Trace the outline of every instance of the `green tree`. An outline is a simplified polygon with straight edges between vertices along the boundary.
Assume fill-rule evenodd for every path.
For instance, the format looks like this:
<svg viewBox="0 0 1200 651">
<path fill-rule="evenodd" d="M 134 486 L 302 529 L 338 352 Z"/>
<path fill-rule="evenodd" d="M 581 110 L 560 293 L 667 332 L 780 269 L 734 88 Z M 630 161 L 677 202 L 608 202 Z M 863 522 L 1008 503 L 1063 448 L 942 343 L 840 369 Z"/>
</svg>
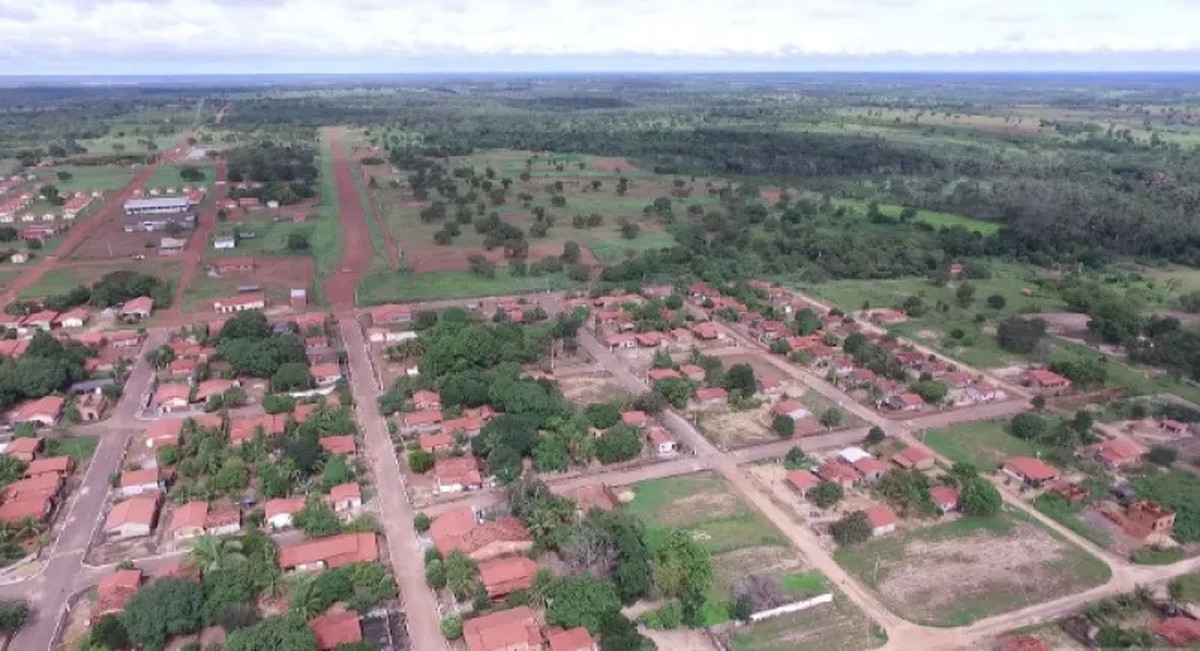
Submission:
<svg viewBox="0 0 1200 651">
<path fill-rule="evenodd" d="M 120 617 L 116 615 L 109 614 L 102 617 L 92 627 L 89 637 L 93 643 L 109 650 L 117 651 L 128 648 L 130 644 L 129 636 L 125 626 Z"/>
<path fill-rule="evenodd" d="M 407 451 L 408 464 L 411 471 L 422 475 L 432 469 L 436 460 L 435 456 L 432 453 L 419 449 Z"/>
<path fill-rule="evenodd" d="M 986 302 L 989 308 L 998 311 L 1004 309 L 1007 303 L 1006 299 L 1003 295 L 997 294 L 993 294 L 987 297 Z"/>
<path fill-rule="evenodd" d="M 131 642 L 144 646 L 161 647 L 171 636 L 198 631 L 202 624 L 201 610 L 203 601 L 203 593 L 199 583 L 188 579 L 167 577 L 140 588 L 130 599 L 126 606 L 123 617 Z"/>
<path fill-rule="evenodd" d="M 293 521 L 296 527 L 300 529 L 310 538 L 323 537 L 341 532 L 341 523 L 336 514 L 322 501 L 318 499 L 312 499 L 299 511 L 294 516 Z"/>
<path fill-rule="evenodd" d="M 684 608 L 685 618 L 690 624 L 695 622 L 706 591 L 711 587 L 714 577 L 713 565 L 708 552 L 686 532 L 679 530 L 672 530 L 657 541 L 652 552 L 652 569 L 654 585 L 662 595 L 679 599 Z"/>
<path fill-rule="evenodd" d="M 879 426 L 874 426 L 869 429 L 866 439 L 866 442 L 870 445 L 877 445 L 881 443 L 885 440 L 886 436 L 885 432 Z"/>
<path fill-rule="evenodd" d="M 845 515 L 830 527 L 831 534 L 839 545 L 848 546 L 864 542 L 872 536 L 872 527 L 865 513 L 860 510 Z"/>
<path fill-rule="evenodd" d="M 1013 417 L 1010 426 L 1011 433 L 1018 438 L 1025 440 L 1035 440 L 1040 438 L 1045 434 L 1047 427 L 1044 419 L 1036 414 L 1032 413 L 1022 413 Z"/>
<path fill-rule="evenodd" d="M 463 636 L 463 623 L 461 615 L 452 615 L 441 620 L 440 628 L 442 635 L 448 640 L 457 640 Z"/>
<path fill-rule="evenodd" d="M 595 446 L 596 458 L 606 464 L 628 460 L 636 457 L 642 450 L 642 442 L 641 435 L 638 429 L 629 425 L 620 424 L 607 429 L 597 440 Z"/>
<path fill-rule="evenodd" d="M 1152 463 L 1161 466 L 1168 467 L 1174 464 L 1178 458 L 1178 450 L 1168 446 L 1155 445 L 1151 447 L 1146 455 L 1146 459 Z"/>
<path fill-rule="evenodd" d="M 820 424 L 828 429 L 832 429 L 842 424 L 844 415 L 842 411 L 836 407 L 830 407 L 821 414 L 819 420 Z"/>
<path fill-rule="evenodd" d="M 272 390 L 283 392 L 305 390 L 312 387 L 313 381 L 306 363 L 302 362 L 289 362 L 280 365 L 271 378 Z"/>
<path fill-rule="evenodd" d="M 821 481 L 807 493 L 808 499 L 818 506 L 824 508 L 831 506 L 844 498 L 844 490 L 841 485 L 828 481 Z"/>
<path fill-rule="evenodd" d="M 236 538 L 230 538 L 208 535 L 202 535 L 194 540 L 188 556 L 188 562 L 203 573 L 211 573 L 227 567 L 236 562 L 245 560 L 242 548 L 242 541 Z"/>
<path fill-rule="evenodd" d="M 965 480 L 961 493 L 961 506 L 964 513 L 968 515 L 987 517 L 993 516 L 999 512 L 1002 505 L 1002 497 L 994 485 L 982 477 L 974 476 Z"/>
<path fill-rule="evenodd" d="M 795 422 L 790 416 L 781 414 L 775 416 L 772 420 L 771 428 L 776 434 L 783 438 L 788 438 L 793 436 L 795 432 Z"/>
<path fill-rule="evenodd" d="M 735 391 L 739 392 L 744 396 L 751 396 L 755 394 L 757 390 L 757 384 L 755 375 L 752 367 L 747 364 L 733 364 L 725 374 L 724 385 L 727 390 L 731 392 Z"/>
<path fill-rule="evenodd" d="M 477 568 L 475 562 L 460 551 L 456 550 L 449 553 L 444 561 L 447 582 L 447 586 L 458 599 L 465 599 L 474 593 L 475 589 L 479 582 Z"/>
<path fill-rule="evenodd" d="M 2 600 L 0 603 L 0 634 L 11 636 L 16 632 L 24 625 L 28 618 L 30 610 L 27 602 L 20 600 Z"/>
<path fill-rule="evenodd" d="M 236 630 L 228 635 L 222 651 L 261 651 L 265 649 L 275 649 L 287 651 L 318 651 L 317 642 L 313 633 L 306 625 L 304 619 L 294 614 L 270 617 L 250 626 Z"/>
<path fill-rule="evenodd" d="M 975 286 L 968 282 L 963 282 L 958 287 L 955 292 L 956 301 L 960 307 L 967 308 L 973 303 L 976 291 Z"/>
<path fill-rule="evenodd" d="M 598 633 L 604 620 L 614 612 L 618 612 L 621 605 L 612 583 L 599 580 L 587 575 L 559 578 L 551 586 L 549 592 L 549 605 L 546 611 L 546 619 L 549 624 L 570 628 L 583 626 L 593 633 Z"/>
<path fill-rule="evenodd" d="M 803 449 L 798 446 L 794 446 L 789 449 L 784 458 L 784 465 L 787 470 L 794 470 L 807 467 L 809 460 Z"/>
</svg>

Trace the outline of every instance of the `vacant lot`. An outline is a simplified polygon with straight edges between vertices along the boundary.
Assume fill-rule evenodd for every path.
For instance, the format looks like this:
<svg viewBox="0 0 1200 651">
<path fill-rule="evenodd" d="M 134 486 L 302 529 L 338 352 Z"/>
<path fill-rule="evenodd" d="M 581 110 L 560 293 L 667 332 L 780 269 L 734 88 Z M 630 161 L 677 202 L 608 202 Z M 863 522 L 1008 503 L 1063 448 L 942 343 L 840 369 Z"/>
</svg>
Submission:
<svg viewBox="0 0 1200 651">
<path fill-rule="evenodd" d="M 598 372 L 559 378 L 558 385 L 564 396 L 571 402 L 577 405 L 585 405 L 598 402 L 619 402 L 628 399 L 629 395 L 615 379 L 608 372 Z"/>
<path fill-rule="evenodd" d="M 81 285 L 88 285 L 98 280 L 106 274 L 118 271 L 132 271 L 152 275 L 162 280 L 177 283 L 182 272 L 182 262 L 155 260 L 152 263 L 149 259 L 142 262 L 103 264 L 93 264 L 53 269 L 44 274 L 38 284 L 21 294 L 22 298 L 42 297 L 64 293 Z"/>
<path fill-rule="evenodd" d="M 727 368 L 737 364 L 745 364 L 751 366 L 757 379 L 772 379 L 782 381 L 790 380 L 790 377 L 765 358 L 766 353 L 760 354 L 751 354 L 740 353 L 736 354 L 722 354 L 716 355 Z"/>
<path fill-rule="evenodd" d="M 60 166 L 51 169 L 53 173 L 43 177 L 42 182 L 53 184 L 64 194 L 68 193 L 116 190 L 123 188 L 133 179 L 134 168 L 112 165 L 101 166 Z M 71 178 L 62 181 L 55 175 L 59 172 L 65 172 L 70 174 Z"/>
<path fill-rule="evenodd" d="M 308 289 L 310 302 L 314 300 L 312 291 L 314 272 L 313 258 L 303 256 L 263 256 L 255 258 L 255 268 L 252 272 L 233 273 L 218 277 L 208 274 L 207 269 L 213 260 L 201 260 L 199 271 L 185 292 L 181 309 L 187 312 L 211 312 L 212 300 L 236 294 L 239 287 L 254 286 L 260 287 L 266 296 L 267 308 L 287 307 L 291 288 Z"/>
<path fill-rule="evenodd" d="M 1105 582 L 1111 574 L 1105 564 L 1020 515 L 1005 514 L 992 518 L 963 518 L 951 522 L 927 527 L 897 536 L 878 538 L 858 546 L 840 548 L 834 556 L 841 565 L 879 592 L 885 604 L 899 615 L 916 622 L 942 626 L 964 626 L 983 618 L 1080 591 Z"/>
<path fill-rule="evenodd" d="M 296 233 L 304 237 L 311 247 L 312 234 L 317 225 L 313 222 L 277 221 L 263 219 L 235 223 L 227 222 L 216 226 L 213 236 L 237 234 L 239 238 L 235 248 L 218 250 L 212 248 L 212 241 L 206 242 L 206 255 L 214 257 L 258 255 L 288 255 L 305 254 L 303 249 L 297 251 L 288 249 L 288 237 Z"/>
<path fill-rule="evenodd" d="M 883 631 L 841 593 L 834 589 L 834 602 L 798 613 L 766 620 L 762 622 L 739 628 L 728 638 L 729 647 L 736 651 L 826 651 L 834 649 L 865 649 L 879 647 L 887 641 Z"/>
<path fill-rule="evenodd" d="M 705 437 L 724 449 L 736 448 L 778 440 L 778 436 L 770 429 L 770 419 L 769 408 L 765 405 L 755 409 L 735 410 L 727 406 L 708 408 L 696 412 L 696 420 L 701 431 Z"/>
<path fill-rule="evenodd" d="M 194 164 L 185 165 L 177 164 L 163 164 L 158 167 L 145 185 L 146 189 L 172 189 L 178 192 L 184 185 L 192 187 L 212 185 L 216 174 L 215 169 L 212 165 Z M 181 170 L 187 167 L 194 167 L 198 169 L 204 174 L 204 178 L 198 181 L 185 181 L 180 175 Z"/>
<path fill-rule="evenodd" d="M 924 442 L 932 448 L 955 462 L 971 463 L 981 469 L 989 470 L 998 468 L 1003 461 L 1011 456 L 1035 454 L 1034 447 L 1028 442 L 1011 435 L 1007 431 L 1007 421 L 986 421 L 982 422 L 965 423 L 948 428 L 930 431 L 924 435 Z"/>
<path fill-rule="evenodd" d="M 513 276 L 504 268 L 498 268 L 494 277 L 487 278 L 462 271 L 452 271 L 422 274 L 382 269 L 375 269 L 358 283 L 358 305 L 370 305 L 391 302 L 420 301 L 518 294 L 566 288 L 573 285 L 562 273 L 538 277 L 528 276 Z"/>
</svg>

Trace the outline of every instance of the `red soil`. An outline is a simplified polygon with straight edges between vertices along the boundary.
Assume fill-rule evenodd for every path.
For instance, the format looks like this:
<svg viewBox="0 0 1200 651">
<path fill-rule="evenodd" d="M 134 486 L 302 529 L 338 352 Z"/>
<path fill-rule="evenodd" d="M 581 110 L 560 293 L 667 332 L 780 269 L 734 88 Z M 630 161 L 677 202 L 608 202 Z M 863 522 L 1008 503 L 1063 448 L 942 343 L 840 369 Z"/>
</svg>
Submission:
<svg viewBox="0 0 1200 651">
<path fill-rule="evenodd" d="M 226 183 L 217 183 L 214 187 L 215 201 L 197 215 L 197 226 L 181 255 L 185 264 L 183 273 L 177 285 L 172 305 L 169 309 L 170 312 L 178 312 L 185 292 L 193 280 L 200 264 L 200 260 L 215 224 L 217 207 L 222 203 L 226 195 Z M 227 177 L 227 161 L 222 157 L 216 161 L 216 179 L 223 182 Z"/>
<path fill-rule="evenodd" d="M 604 157 L 599 157 L 589 160 L 587 163 L 588 168 L 601 171 L 611 171 L 625 173 L 638 171 L 637 166 L 624 158 L 618 157 L 614 158 Z"/>
<path fill-rule="evenodd" d="M 347 309 L 353 307 L 358 280 L 366 274 L 370 263 L 372 247 L 370 232 L 353 172 L 342 141 L 343 131 L 339 128 L 328 129 L 333 161 L 333 179 L 337 194 L 339 216 L 342 229 L 342 258 L 339 267 L 324 280 L 325 297 L 337 308 Z"/>
</svg>

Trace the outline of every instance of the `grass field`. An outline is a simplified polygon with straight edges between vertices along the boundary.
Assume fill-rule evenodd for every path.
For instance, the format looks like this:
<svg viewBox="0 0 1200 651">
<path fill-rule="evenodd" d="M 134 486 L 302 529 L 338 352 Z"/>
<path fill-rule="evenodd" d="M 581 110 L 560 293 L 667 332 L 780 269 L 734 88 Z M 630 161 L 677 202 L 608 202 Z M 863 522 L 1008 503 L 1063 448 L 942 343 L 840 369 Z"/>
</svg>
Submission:
<svg viewBox="0 0 1200 651">
<path fill-rule="evenodd" d="M 1106 564 L 1065 541 L 1021 514 L 1006 512 L 991 518 L 967 517 L 869 541 L 857 546 L 838 548 L 834 559 L 879 593 L 885 604 L 895 613 L 914 622 L 939 626 L 964 626 L 990 616 L 1084 590 L 1107 581 L 1112 574 Z"/>
<path fill-rule="evenodd" d="M 46 452 L 48 456 L 68 456 L 78 462 L 91 458 L 98 444 L 98 440 L 94 437 L 53 437 L 46 440 Z"/>
<path fill-rule="evenodd" d="M 323 131 L 316 161 L 319 170 L 318 181 L 319 204 L 318 215 L 310 240 L 311 249 L 315 260 L 316 272 L 315 292 L 320 300 L 324 300 L 322 280 L 336 269 L 341 260 L 342 250 L 341 229 L 337 205 L 338 200 L 335 185 L 333 181 L 332 154 L 329 142 Z"/>
<path fill-rule="evenodd" d="M 1011 435 L 1006 431 L 1007 421 L 982 421 L 956 425 L 949 428 L 928 431 L 922 440 L 933 449 L 955 462 L 970 463 L 981 469 L 990 470 L 998 468 L 1003 461 L 1011 456 L 1035 454 L 1035 447 L 1028 442 Z"/>
<path fill-rule="evenodd" d="M 21 298 L 28 298 L 41 297 L 62 294 L 78 286 L 86 283 L 91 276 L 83 274 L 77 268 L 60 268 L 51 270 L 45 273 L 37 284 L 21 293 Z"/>
<path fill-rule="evenodd" d="M 74 192 L 88 192 L 96 190 L 116 190 L 124 188 L 132 179 L 135 171 L 131 168 L 112 165 L 96 166 L 85 166 L 73 165 L 53 168 L 53 172 L 65 171 L 71 174 L 72 178 L 65 181 L 60 180 L 52 173 L 45 181 L 54 185 L 63 193 Z"/>
<path fill-rule="evenodd" d="M 211 241 L 206 244 L 206 255 L 213 257 L 230 257 L 252 255 L 296 255 L 297 253 L 287 249 L 287 237 L 295 232 L 308 236 L 311 244 L 312 234 L 316 228 L 315 222 L 274 221 L 256 221 L 218 224 L 214 231 L 213 236 L 251 231 L 256 235 L 252 238 L 240 238 L 235 249 L 213 250 Z"/>
<path fill-rule="evenodd" d="M 117 263 L 110 265 L 91 265 L 84 267 L 58 268 L 45 273 L 37 285 L 21 293 L 21 298 L 41 297 L 64 293 L 78 286 L 90 284 L 98 280 L 104 275 L 112 272 L 129 270 L 152 275 L 162 280 L 172 283 L 177 283 L 182 272 L 182 263 L 178 261 L 169 261 L 148 258 L 145 262 Z"/>
<path fill-rule="evenodd" d="M 926 210 L 917 210 L 916 221 L 926 223 L 936 228 L 960 226 L 969 230 L 985 236 L 994 234 L 999 231 L 1000 227 L 998 223 L 980 220 L 957 214 Z M 880 212 L 890 217 L 898 217 L 904 207 L 899 205 L 891 204 L 879 204 Z M 847 200 L 842 203 L 853 206 L 861 212 L 865 213 L 868 205 L 864 202 Z"/>
<path fill-rule="evenodd" d="M 1106 369 L 1108 373 L 1107 386 L 1123 387 L 1132 394 L 1148 396 L 1171 393 L 1200 405 L 1200 387 L 1149 367 L 1141 367 L 1125 361 L 1106 357 Z M 1054 339 L 1054 351 L 1050 357 L 1055 360 L 1090 358 L 1100 357 L 1100 353 L 1078 344 L 1060 339 Z"/>
<path fill-rule="evenodd" d="M 144 186 L 148 189 L 153 188 L 174 188 L 177 192 L 185 185 L 194 187 L 201 186 L 212 186 L 216 173 L 214 166 L 205 164 L 201 161 L 196 164 L 164 164 L 159 166 Z M 204 173 L 205 178 L 199 181 L 184 181 L 180 175 L 180 171 L 186 167 L 195 167 Z"/>
<path fill-rule="evenodd" d="M 505 267 L 498 267 L 494 278 L 490 279 L 464 272 L 439 272 L 416 274 L 402 270 L 395 272 L 385 269 L 375 270 L 360 281 L 358 289 L 358 305 L 368 305 L 399 301 L 415 301 L 448 298 L 465 298 L 526 293 L 567 288 L 575 285 L 563 274 L 513 277 Z"/>
</svg>

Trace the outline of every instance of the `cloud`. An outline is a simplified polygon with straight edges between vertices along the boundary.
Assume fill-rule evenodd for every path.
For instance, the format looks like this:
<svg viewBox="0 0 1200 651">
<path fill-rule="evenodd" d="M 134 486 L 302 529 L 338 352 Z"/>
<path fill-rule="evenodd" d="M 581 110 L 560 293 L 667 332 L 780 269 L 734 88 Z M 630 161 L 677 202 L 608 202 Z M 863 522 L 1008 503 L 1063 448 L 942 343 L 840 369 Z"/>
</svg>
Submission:
<svg viewBox="0 0 1200 651">
<path fill-rule="evenodd" d="M 417 63 L 436 69 L 457 67 L 460 59 L 490 60 L 494 69 L 505 69 L 510 61 L 541 60 L 545 68 L 564 68 L 567 60 L 605 57 L 766 59 L 796 57 L 962 57 L 987 52 L 1113 52 L 1153 50 L 1182 51 L 1200 48 L 1200 3 L 1181 0 L 1141 7 L 1135 12 L 1113 0 L 1010 0 L 1001 7 L 983 0 L 717 0 L 465 0 L 57 0 L 41 3 L 0 0 L 0 63 L 10 72 L 136 73 L 172 63 L 182 72 L 217 71 L 215 63 L 266 72 L 297 70 L 298 63 L 335 62 L 346 71 L 390 66 L 404 70 Z M 1121 30 L 1113 30 L 1101 16 L 1121 16 Z"/>
</svg>

